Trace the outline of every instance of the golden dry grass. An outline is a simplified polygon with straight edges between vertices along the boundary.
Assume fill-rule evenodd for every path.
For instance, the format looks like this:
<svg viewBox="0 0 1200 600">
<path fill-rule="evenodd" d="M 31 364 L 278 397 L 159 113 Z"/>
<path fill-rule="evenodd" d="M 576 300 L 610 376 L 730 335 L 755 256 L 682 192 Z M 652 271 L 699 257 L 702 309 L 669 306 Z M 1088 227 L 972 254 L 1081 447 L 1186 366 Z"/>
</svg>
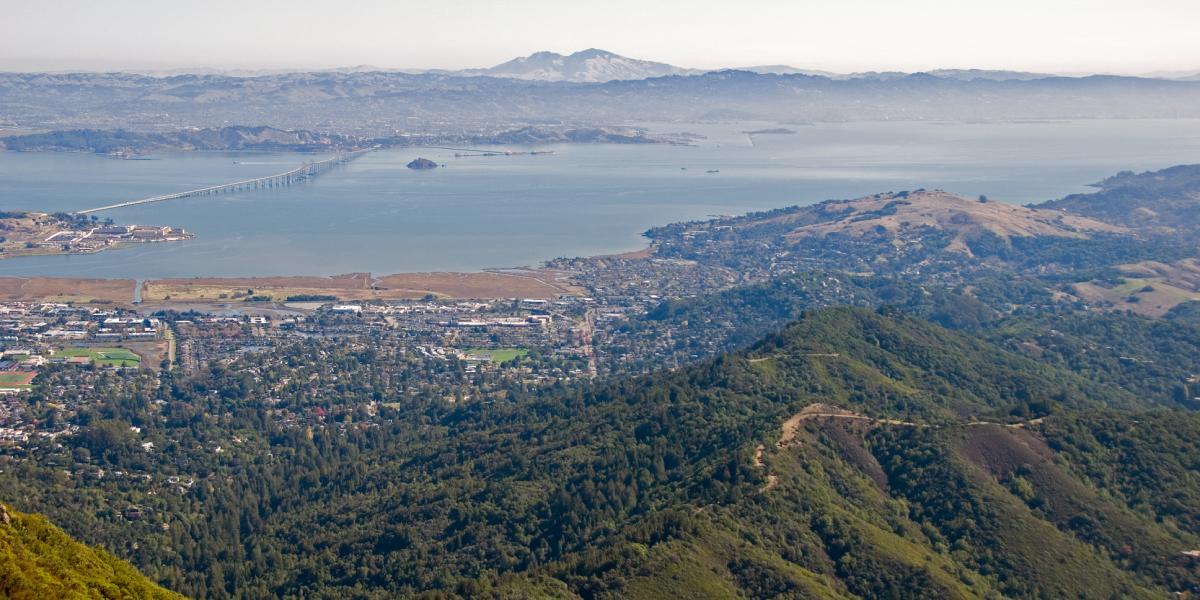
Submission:
<svg viewBox="0 0 1200 600">
<path fill-rule="evenodd" d="M 836 218 L 815 223 L 800 223 L 786 236 L 791 240 L 814 236 L 821 237 L 835 233 L 859 236 L 882 229 L 894 233 L 926 227 L 941 229 L 959 233 L 958 238 L 950 249 L 969 252 L 961 237 L 986 231 L 1002 238 L 1044 236 L 1083 238 L 1094 232 L 1121 232 L 1123 228 L 1091 219 L 1048 210 L 1038 210 L 1001 202 L 980 202 L 940 191 L 913 192 L 904 197 L 886 194 L 827 204 L 824 212 L 836 212 Z M 797 215 L 784 215 L 770 220 L 785 223 L 802 217 Z"/>
<path fill-rule="evenodd" d="M 552 298 L 562 294 L 578 293 L 576 289 L 561 280 L 562 275 L 556 271 L 536 270 L 467 273 L 447 272 L 395 274 L 372 278 L 370 274 L 360 273 L 331 277 L 270 277 L 167 279 L 146 281 L 143 288 L 143 299 L 147 301 L 235 301 L 247 295 L 251 289 L 256 296 L 269 296 L 274 302 L 301 295 L 334 296 L 341 300 L 381 300 L 422 298 L 431 295 L 444 298 L 479 299 L 510 298 Z"/>
<path fill-rule="evenodd" d="M 1157 318 L 1163 316 L 1179 303 L 1200 299 L 1200 293 L 1179 288 L 1161 281 L 1142 279 L 1133 279 L 1120 286 L 1106 287 L 1090 282 L 1076 284 L 1075 289 L 1079 297 L 1105 310 L 1127 310 L 1147 316 Z M 1152 291 L 1144 292 L 1139 290 L 1147 286 L 1151 287 Z"/>
<path fill-rule="evenodd" d="M 1200 300 L 1200 260 L 1190 258 L 1172 263 L 1165 263 L 1154 261 L 1147 261 L 1117 266 L 1125 280 L 1119 285 L 1109 285 L 1094 281 L 1075 284 L 1074 291 L 1078 297 L 1104 310 L 1127 310 L 1155 318 L 1163 316 L 1178 304 L 1189 301 Z"/>
<path fill-rule="evenodd" d="M 64 302 L 85 303 L 95 301 L 110 302 L 124 304 L 132 302 L 135 281 L 127 279 L 94 279 L 33 277 L 29 278 L 9 277 L 0 277 L 0 299 L 15 301 L 40 302 Z"/>
</svg>

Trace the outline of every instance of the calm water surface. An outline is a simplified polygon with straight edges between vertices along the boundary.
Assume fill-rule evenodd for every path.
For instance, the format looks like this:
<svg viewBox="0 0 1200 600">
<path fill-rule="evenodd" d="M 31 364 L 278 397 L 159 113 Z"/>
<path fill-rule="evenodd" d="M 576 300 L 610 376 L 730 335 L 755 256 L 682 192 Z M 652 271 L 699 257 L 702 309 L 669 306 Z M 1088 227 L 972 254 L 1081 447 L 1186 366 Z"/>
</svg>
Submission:
<svg viewBox="0 0 1200 600">
<path fill-rule="evenodd" d="M 1087 190 L 1086 185 L 1123 169 L 1144 170 L 1200 161 L 1200 120 L 1121 120 L 1023 124 L 883 123 L 824 124 L 792 127 L 797 134 L 747 136 L 740 131 L 777 125 L 760 123 L 719 125 L 650 124 L 656 131 L 691 131 L 709 136 L 696 147 L 641 145 L 548 145 L 536 149 L 556 151 L 548 156 L 456 158 L 445 150 L 405 149 L 375 152 L 306 184 L 281 189 L 186 199 L 101 212 L 119 222 L 183 226 L 198 235 L 192 242 L 148 245 L 91 255 L 38 257 L 0 261 L 0 275 L 135 277 L 231 276 L 463 270 L 536 264 L 549 258 L 619 252 L 645 247 L 641 233 L 653 225 L 903 189 L 941 188 L 969 196 L 985 194 L 996 200 L 1026 204 Z M 0 153 L 0 209 L 69 211 L 288 170 L 313 156 L 298 154 L 169 153 L 148 161 L 123 161 L 83 154 Z M 403 165 L 421 155 L 446 164 L 444 169 L 415 173 Z"/>
</svg>

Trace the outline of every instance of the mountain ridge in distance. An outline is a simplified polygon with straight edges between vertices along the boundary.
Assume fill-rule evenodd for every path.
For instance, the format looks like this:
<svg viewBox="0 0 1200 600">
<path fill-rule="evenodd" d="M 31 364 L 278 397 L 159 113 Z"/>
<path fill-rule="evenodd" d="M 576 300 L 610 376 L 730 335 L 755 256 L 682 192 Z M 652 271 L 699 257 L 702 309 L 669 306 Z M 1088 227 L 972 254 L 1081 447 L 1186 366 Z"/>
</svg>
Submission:
<svg viewBox="0 0 1200 600">
<path fill-rule="evenodd" d="M 321 68 L 221 68 L 206 66 L 155 69 L 53 70 L 45 73 L 52 74 L 103 72 L 118 72 L 159 77 L 186 75 L 207 75 L 246 78 L 305 73 L 391 73 L 424 74 L 472 77 L 492 77 L 539 81 L 582 83 L 603 83 L 622 80 L 640 80 L 673 75 L 691 76 L 723 71 L 742 71 L 765 75 L 805 75 L 840 80 L 864 79 L 893 80 L 917 74 L 926 74 L 945 79 L 959 80 L 1024 81 L 1060 77 L 1086 77 L 1092 75 L 1112 75 L 1108 73 L 1057 73 L 963 67 L 948 67 L 909 71 L 877 70 L 845 72 L 796 67 L 788 64 L 769 64 L 704 68 L 683 67 L 659 61 L 629 57 L 599 48 L 589 48 L 568 54 L 542 50 L 514 58 L 490 67 L 460 69 L 387 67 L 370 64 Z M 1181 81 L 1200 81 L 1200 70 L 1177 70 L 1117 75 L 1115 76 Z"/>
<path fill-rule="evenodd" d="M 986 122 L 1099 118 L 1165 118 L 1200 117 L 1200 83 L 1112 76 L 1060 77 L 1022 81 L 960 80 L 919 73 L 894 79 L 874 78 L 840 79 L 807 75 L 761 75 L 747 71 L 729 70 L 688 76 L 670 75 L 648 79 L 581 83 L 439 73 L 414 74 L 385 72 L 293 74 L 247 78 L 181 75 L 165 78 L 120 74 L 0 74 L 0 109 L 13 124 L 33 131 L 98 128 L 94 114 L 106 114 L 103 129 L 178 129 L 184 126 L 215 127 L 239 122 L 285 129 L 319 129 L 340 134 L 375 137 L 395 134 L 399 123 L 434 131 L 433 123 L 466 120 L 494 129 L 520 123 L 567 123 L 585 125 L 644 122 L 754 120 L 782 122 L 924 120 Z"/>
</svg>

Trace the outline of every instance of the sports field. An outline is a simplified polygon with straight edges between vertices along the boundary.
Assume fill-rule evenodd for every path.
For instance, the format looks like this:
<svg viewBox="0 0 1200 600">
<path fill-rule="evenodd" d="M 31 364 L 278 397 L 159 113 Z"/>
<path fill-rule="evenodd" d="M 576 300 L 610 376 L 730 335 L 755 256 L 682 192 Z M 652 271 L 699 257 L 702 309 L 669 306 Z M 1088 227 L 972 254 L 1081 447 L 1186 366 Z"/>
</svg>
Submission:
<svg viewBox="0 0 1200 600">
<path fill-rule="evenodd" d="M 509 361 L 527 355 L 529 351 L 523 348 L 500 348 L 496 349 L 478 348 L 470 348 L 463 351 L 469 356 L 483 357 L 492 362 L 501 363 Z"/>
<path fill-rule="evenodd" d="M 37 375 L 35 372 L 17 371 L 0 371 L 0 387 L 22 387 L 29 386 Z"/>
<path fill-rule="evenodd" d="M 104 366 L 135 367 L 140 365 L 141 359 L 138 355 L 127 349 L 121 348 L 96 348 L 74 347 L 58 351 L 53 354 L 53 358 L 89 357 L 96 364 Z"/>
</svg>

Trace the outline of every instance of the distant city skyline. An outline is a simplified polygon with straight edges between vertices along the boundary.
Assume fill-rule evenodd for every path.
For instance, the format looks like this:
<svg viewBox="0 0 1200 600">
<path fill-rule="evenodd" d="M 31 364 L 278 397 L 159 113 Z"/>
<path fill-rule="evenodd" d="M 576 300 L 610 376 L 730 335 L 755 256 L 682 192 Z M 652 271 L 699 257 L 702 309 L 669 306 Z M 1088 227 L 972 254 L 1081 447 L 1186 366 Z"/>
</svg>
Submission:
<svg viewBox="0 0 1200 600">
<path fill-rule="evenodd" d="M 566 54 L 593 46 L 635 58 L 700 69 L 778 64 L 807 69 L 847 72 L 875 70 L 921 71 L 942 68 L 1006 69 L 1058 73 L 1107 73 L 1142 74 L 1160 71 L 1200 72 L 1200 38 L 1193 31 L 1200 18 L 1200 3 L 1193 0 L 1010 0 L 1004 3 L 978 0 L 838 0 L 725 2 L 664 0 L 652 3 L 617 0 L 584 4 L 543 0 L 461 0 L 449 3 L 367 0 L 334 3 L 305 0 L 210 0 L 202 4 L 139 0 L 31 2 L 0 0 L 6 24 L 0 43 L 0 71 L 222 69 L 226 70 L 324 69 L 366 65 L 389 69 L 456 69 L 486 67 L 543 49 Z"/>
</svg>

